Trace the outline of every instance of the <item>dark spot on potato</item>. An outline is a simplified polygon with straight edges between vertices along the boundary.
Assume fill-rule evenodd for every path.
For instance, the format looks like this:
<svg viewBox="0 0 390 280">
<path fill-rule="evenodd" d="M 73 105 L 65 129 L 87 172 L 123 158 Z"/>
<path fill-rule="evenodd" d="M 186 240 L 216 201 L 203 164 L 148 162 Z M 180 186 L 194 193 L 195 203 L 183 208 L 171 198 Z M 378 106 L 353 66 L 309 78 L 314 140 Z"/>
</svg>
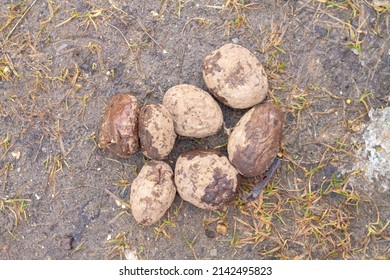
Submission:
<svg viewBox="0 0 390 280">
<path fill-rule="evenodd" d="M 153 199 L 151 197 L 147 196 L 148 197 L 145 197 L 141 199 L 140 198 L 140 202 L 145 202 L 146 205 L 149 205 L 153 203 Z"/>
<path fill-rule="evenodd" d="M 218 61 L 222 56 L 220 51 L 215 52 L 217 53 L 213 53 L 206 58 L 204 64 L 204 70 L 207 74 L 211 74 L 216 71 L 219 72 L 222 70 L 219 64 L 217 63 Z"/>
<path fill-rule="evenodd" d="M 241 63 L 242 62 L 240 62 L 236 64 L 234 70 L 230 73 L 229 74 L 224 81 L 225 83 L 229 85 L 233 88 L 235 88 L 239 86 L 245 85 L 247 81 L 247 73 L 245 73 L 245 70 Z"/>
<path fill-rule="evenodd" d="M 160 159 L 161 157 L 160 153 L 159 153 L 158 149 L 152 146 L 152 135 L 148 130 L 140 128 L 139 131 L 139 136 L 141 140 L 142 138 L 141 145 L 141 151 L 149 157 L 155 159 Z"/>
<path fill-rule="evenodd" d="M 233 201 L 234 201 L 237 196 L 238 192 L 236 187 L 234 184 L 234 180 L 228 178 L 226 174 L 222 173 L 220 169 L 216 167 L 213 177 L 213 181 L 205 188 L 205 193 L 201 199 L 201 201 L 214 206 L 224 205 Z"/>
<path fill-rule="evenodd" d="M 161 191 L 153 191 L 152 193 L 153 197 L 157 198 L 161 197 L 162 194 Z"/>
<path fill-rule="evenodd" d="M 150 107 L 143 107 L 140 112 L 139 117 L 139 127 L 138 132 L 141 144 L 141 151 L 151 158 L 159 159 L 162 157 L 161 156 L 158 151 L 154 146 L 153 148 L 153 136 L 151 132 L 147 129 L 146 124 L 147 120 L 149 120 L 152 116 L 152 110 L 150 110 Z"/>
</svg>

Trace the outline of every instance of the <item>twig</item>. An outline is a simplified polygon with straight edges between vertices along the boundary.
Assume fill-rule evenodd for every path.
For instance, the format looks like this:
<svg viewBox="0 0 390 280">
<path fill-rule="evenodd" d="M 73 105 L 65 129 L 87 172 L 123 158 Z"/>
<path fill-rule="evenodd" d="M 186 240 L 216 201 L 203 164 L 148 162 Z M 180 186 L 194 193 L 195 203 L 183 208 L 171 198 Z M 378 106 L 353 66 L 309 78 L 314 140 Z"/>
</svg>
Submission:
<svg viewBox="0 0 390 280">
<path fill-rule="evenodd" d="M 148 36 L 156 45 L 164 51 L 165 50 L 151 35 L 147 32 L 145 27 L 142 24 L 138 18 L 137 17 L 137 21 L 141 28 Z"/>
<path fill-rule="evenodd" d="M 4 45 L 4 44 L 9 38 L 12 34 L 21 21 L 29 11 L 35 4 L 37 1 L 38 0 L 34 0 L 24 13 L 21 17 L 16 23 L 9 33 L 8 34 L 4 40 L 2 45 Z"/>
<path fill-rule="evenodd" d="M 280 164 L 281 162 L 281 158 L 277 157 L 276 158 L 272 164 L 269 168 L 263 175 L 262 179 L 257 183 L 246 198 L 246 202 L 249 202 L 254 200 L 259 196 L 261 192 L 267 185 L 272 178 L 274 173 Z"/>
<path fill-rule="evenodd" d="M 15 143 L 9 145 L 9 147 L 5 150 L 4 154 L 0 157 L 0 160 L 3 160 L 8 152 L 10 151 L 14 144 Z"/>
<path fill-rule="evenodd" d="M 40 140 L 40 144 L 38 148 L 35 156 L 33 160 L 33 162 L 36 162 L 38 156 L 42 146 L 43 138 L 44 140 L 44 136 L 43 134 Z"/>
<path fill-rule="evenodd" d="M 106 24 L 112 27 L 118 31 L 125 41 L 128 47 L 131 49 L 131 44 L 129 43 L 127 39 L 123 33 L 120 29 L 113 25 L 108 22 L 106 22 Z"/>
<path fill-rule="evenodd" d="M 116 6 L 112 1 L 113 0 L 109 0 L 109 2 L 113 8 L 125 14 L 126 15 L 128 15 L 126 12 Z"/>
</svg>

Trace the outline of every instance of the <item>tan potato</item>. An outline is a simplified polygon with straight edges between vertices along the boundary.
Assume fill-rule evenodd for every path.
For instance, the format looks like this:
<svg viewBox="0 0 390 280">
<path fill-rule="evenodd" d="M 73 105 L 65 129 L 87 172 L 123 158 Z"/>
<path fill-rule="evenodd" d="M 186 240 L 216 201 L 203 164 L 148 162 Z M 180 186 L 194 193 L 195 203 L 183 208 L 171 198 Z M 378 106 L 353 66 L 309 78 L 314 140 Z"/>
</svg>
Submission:
<svg viewBox="0 0 390 280">
<path fill-rule="evenodd" d="M 145 164 L 131 186 L 130 203 L 133 216 L 138 223 L 145 225 L 151 225 L 159 221 L 172 204 L 175 197 L 176 191 L 173 180 L 173 171 L 166 162 L 153 160 Z"/>
<path fill-rule="evenodd" d="M 141 150 L 146 157 L 153 159 L 162 159 L 168 156 L 174 146 L 176 135 L 174 131 L 173 118 L 165 107 L 160 104 L 151 104 L 149 105 L 145 105 L 141 110 L 139 116 L 139 135 L 141 146 Z"/>
<path fill-rule="evenodd" d="M 138 120 L 139 106 L 136 97 L 130 94 L 123 93 L 113 96 L 107 107 L 101 122 L 99 135 L 98 146 L 102 149 L 106 149 L 118 156 L 123 157 L 129 157 L 139 148 L 138 127 Z"/>
<path fill-rule="evenodd" d="M 175 130 L 178 135 L 190 137 L 201 138 L 213 135 L 221 128 L 223 121 L 222 111 L 217 102 L 208 93 L 197 87 L 192 85 L 182 84 L 170 88 L 165 94 L 163 100 L 163 104 L 168 110 L 173 117 Z"/>
<path fill-rule="evenodd" d="M 271 165 L 277 155 L 280 148 L 282 135 L 282 130 L 284 119 L 284 113 L 277 107 L 270 103 L 264 103 L 256 106 L 244 114 L 229 136 L 228 145 L 228 154 L 230 162 L 234 165 L 241 174 L 247 177 L 254 177 L 263 174 Z"/>
<path fill-rule="evenodd" d="M 249 108 L 263 101 L 267 94 L 268 88 L 268 80 L 264 69 L 256 57 L 247 49 L 239 45 L 233 44 L 227 44 L 207 55 L 204 61 L 203 74 L 204 80 L 210 92 L 216 96 L 224 104 L 233 108 L 242 109 Z"/>
<path fill-rule="evenodd" d="M 224 156 L 213 150 L 198 149 L 182 154 L 177 160 L 175 168 L 175 183 L 179 194 L 182 199 L 200 208 L 215 210 L 232 202 L 236 199 L 241 178 L 237 170 L 232 166 L 227 157 Z"/>
</svg>

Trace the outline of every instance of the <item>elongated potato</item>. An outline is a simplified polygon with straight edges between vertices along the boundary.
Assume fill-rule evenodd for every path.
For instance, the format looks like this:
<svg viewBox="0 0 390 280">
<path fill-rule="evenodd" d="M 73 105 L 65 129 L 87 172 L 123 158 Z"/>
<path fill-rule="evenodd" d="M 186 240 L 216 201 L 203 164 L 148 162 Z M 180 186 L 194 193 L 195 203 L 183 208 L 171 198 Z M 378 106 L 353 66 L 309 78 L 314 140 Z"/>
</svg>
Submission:
<svg viewBox="0 0 390 280">
<path fill-rule="evenodd" d="M 277 155 L 280 148 L 282 136 L 282 130 L 284 119 L 284 113 L 275 105 L 268 103 L 257 105 L 247 112 L 243 116 L 233 130 L 228 141 L 228 155 L 231 162 L 241 174 L 247 177 L 254 177 L 263 174 L 271 165 Z"/>
<path fill-rule="evenodd" d="M 176 191 L 173 180 L 173 171 L 166 162 L 153 160 L 145 164 L 131 186 L 130 200 L 131 208 L 133 216 L 138 223 L 145 225 L 150 225 L 159 221 L 171 205 L 175 197 Z"/>
<path fill-rule="evenodd" d="M 118 156 L 123 157 L 129 157 L 139 148 L 138 127 L 138 118 L 139 108 L 137 98 L 131 94 L 122 93 L 113 96 L 107 107 L 101 122 L 100 127 L 98 145 L 101 149 L 106 149 Z"/>
<path fill-rule="evenodd" d="M 167 109 L 162 104 L 150 104 L 144 106 L 141 110 L 139 116 L 139 135 L 141 146 L 141 150 L 146 157 L 153 159 L 163 159 L 168 156 L 174 146 L 176 135 L 174 130 L 173 119 Z"/>
</svg>

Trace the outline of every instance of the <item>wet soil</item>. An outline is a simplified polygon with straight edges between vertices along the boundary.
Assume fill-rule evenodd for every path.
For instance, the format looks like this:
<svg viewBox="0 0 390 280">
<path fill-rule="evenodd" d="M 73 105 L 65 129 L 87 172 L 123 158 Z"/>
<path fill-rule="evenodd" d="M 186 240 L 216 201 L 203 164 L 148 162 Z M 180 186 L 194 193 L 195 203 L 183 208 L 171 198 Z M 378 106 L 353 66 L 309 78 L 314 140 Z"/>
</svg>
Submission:
<svg viewBox="0 0 390 280">
<path fill-rule="evenodd" d="M 0 80 L 0 196 L 3 206 L 0 210 L 0 259 L 99 259 L 124 258 L 126 251 L 134 251 L 139 259 L 359 259 L 390 258 L 390 233 L 386 225 L 390 218 L 390 194 L 367 183 L 356 185 L 348 184 L 348 176 L 362 175 L 354 171 L 355 152 L 360 148 L 361 134 L 369 120 L 367 109 L 389 107 L 390 98 L 390 70 L 389 13 L 382 8 L 370 6 L 371 1 L 338 1 L 340 6 L 332 6 L 324 1 L 122 1 L 37 1 L 27 10 L 34 1 L 3 0 L 0 6 L 0 67 L 9 65 Z M 97 148 L 98 127 L 106 105 L 115 93 L 132 92 L 142 104 L 162 102 L 163 94 L 171 87 L 182 83 L 193 84 L 207 91 L 202 75 L 203 58 L 224 44 L 233 42 L 248 48 L 264 66 L 270 82 L 268 99 L 281 106 L 286 114 L 282 145 L 283 161 L 275 176 L 274 183 L 258 200 L 242 207 L 239 202 L 219 212 L 201 210 L 177 197 L 161 224 L 145 227 L 137 224 L 124 204 L 129 201 L 129 186 L 146 160 L 139 151 L 128 159 L 119 158 Z M 173 167 L 179 154 L 197 148 L 215 148 L 226 154 L 227 133 L 222 128 L 216 135 L 203 139 L 177 138 L 174 150 L 166 161 Z M 220 103 L 227 129 L 233 127 L 246 110 L 234 110 Z M 253 185 L 253 179 L 246 179 L 243 188 L 247 192 Z M 311 192 L 317 192 L 319 200 L 305 200 Z M 322 223 L 321 216 L 329 217 L 329 226 Z M 216 230 L 226 224 L 227 232 Z M 6 21 L 14 15 L 14 19 L 8 26 Z M 331 184 L 335 191 L 325 192 Z M 335 187 L 338 178 L 341 184 Z"/>
</svg>

